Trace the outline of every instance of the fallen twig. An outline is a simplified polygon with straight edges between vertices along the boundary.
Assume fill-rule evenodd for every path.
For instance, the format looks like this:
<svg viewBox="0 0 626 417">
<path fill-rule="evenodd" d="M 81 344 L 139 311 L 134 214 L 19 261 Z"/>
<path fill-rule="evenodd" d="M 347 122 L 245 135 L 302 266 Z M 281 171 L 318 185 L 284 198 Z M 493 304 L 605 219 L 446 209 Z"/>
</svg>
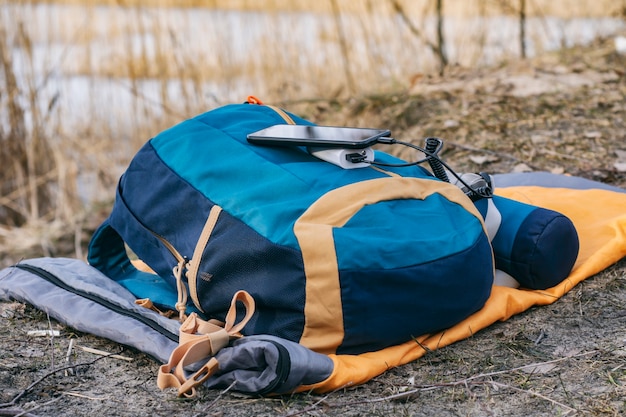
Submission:
<svg viewBox="0 0 626 417">
<path fill-rule="evenodd" d="M 222 397 L 224 395 L 228 392 L 235 386 L 237 381 L 234 381 L 230 384 L 231 385 L 219 393 L 217 397 L 202 410 L 198 413 L 193 416 L 194 417 L 199 417 L 207 414 L 208 410 L 210 410 Z"/>
<path fill-rule="evenodd" d="M 0 411 L 16 405 L 18 401 L 31 391 L 35 387 L 48 377 L 67 369 L 74 368 L 82 366 L 90 366 L 103 359 L 107 358 L 108 356 L 101 356 L 89 362 L 86 362 L 74 365 L 66 366 L 51 370 L 36 380 L 14 397 L 10 402 L 4 403 L 0 403 Z"/>
<path fill-rule="evenodd" d="M 50 337 L 49 339 L 50 343 L 51 365 L 52 368 L 56 367 L 55 366 L 54 345 L 54 342 L 55 332 L 52 328 L 52 324 L 50 318 L 50 316 L 47 312 L 46 316 L 47 316 L 48 329 Z"/>
<path fill-rule="evenodd" d="M 105 397 L 94 397 L 79 393 L 77 392 L 67 391 L 62 394 L 67 395 L 86 399 L 91 400 L 97 400 L 99 401 L 104 400 L 108 400 L 111 398 L 107 396 Z"/>
<path fill-rule="evenodd" d="M 56 330 L 31 330 L 27 332 L 27 335 L 31 337 L 49 337 L 60 336 L 60 331 Z"/>
<path fill-rule="evenodd" d="M 5 409 L 0 408 L 0 416 L 7 416 L 14 417 L 18 416 L 29 417 L 38 417 L 35 415 L 18 408 L 3 408 Z"/>
<path fill-rule="evenodd" d="M 500 371 L 496 371 L 489 373 L 476 375 L 468 378 L 462 381 L 468 381 L 485 377 L 498 375 L 505 374 L 530 368 L 537 368 L 538 366 L 556 363 L 578 357 L 587 356 L 593 355 L 598 353 L 598 350 L 592 350 L 594 351 L 585 352 L 556 359 L 549 361 L 534 363 L 506 370 Z"/>
<path fill-rule="evenodd" d="M 70 339 L 69 345 L 68 348 L 65 359 L 66 366 L 72 366 L 72 362 L 71 357 L 75 339 Z M 74 369 L 72 367 L 70 368 L 65 370 L 65 376 L 74 375 L 75 373 Z"/>
<path fill-rule="evenodd" d="M 520 392 L 523 392 L 550 402 L 566 409 L 567 413 L 572 412 L 577 412 L 577 410 L 534 391 L 526 390 L 500 383 L 491 380 L 482 382 L 477 380 L 498 375 L 506 374 L 530 368 L 535 368 L 539 366 L 556 363 L 571 359 L 577 357 L 588 356 L 598 354 L 598 350 L 594 350 L 543 362 L 530 364 L 505 370 L 479 374 L 464 379 L 451 382 L 446 382 L 438 384 L 421 385 L 413 389 L 383 397 L 345 402 L 331 403 L 324 403 L 329 408 L 339 408 L 364 404 L 369 404 L 397 400 L 407 398 L 418 393 L 448 387 L 452 387 L 461 385 L 468 387 L 470 383 L 495 385 L 501 387 L 507 387 Z M 319 401 L 308 407 L 302 410 L 292 412 L 282 417 L 291 417 L 310 412 L 319 404 L 327 399 L 326 396 Z"/>
<path fill-rule="evenodd" d="M 519 392 L 523 392 L 533 396 L 535 396 L 544 400 L 550 402 L 563 408 L 567 410 L 567 412 L 572 412 L 576 413 L 577 410 L 562 403 L 552 399 L 539 393 L 534 391 L 521 389 L 507 384 L 504 384 L 493 381 L 490 381 L 491 384 L 499 387 L 508 388 Z"/>
<path fill-rule="evenodd" d="M 320 404 L 324 402 L 325 402 L 328 397 L 328 395 L 319 400 L 313 404 L 302 410 L 299 410 L 285 415 L 282 417 L 290 417 L 302 414 L 307 413 L 314 410 Z"/>
<path fill-rule="evenodd" d="M 104 351 L 93 348 L 82 346 L 76 345 L 76 347 L 86 352 L 94 354 L 108 357 L 122 360 L 127 361 L 133 361 L 133 358 L 128 357 L 117 354 L 114 354 Z"/>
<path fill-rule="evenodd" d="M 30 413 L 33 411 L 44 406 L 54 403 L 60 399 L 60 398 L 55 398 L 42 404 L 38 404 L 34 407 L 28 411 L 17 408 L 8 408 L 4 409 L 0 408 L 0 416 L 23 417 L 38 417 L 37 415 Z"/>
</svg>

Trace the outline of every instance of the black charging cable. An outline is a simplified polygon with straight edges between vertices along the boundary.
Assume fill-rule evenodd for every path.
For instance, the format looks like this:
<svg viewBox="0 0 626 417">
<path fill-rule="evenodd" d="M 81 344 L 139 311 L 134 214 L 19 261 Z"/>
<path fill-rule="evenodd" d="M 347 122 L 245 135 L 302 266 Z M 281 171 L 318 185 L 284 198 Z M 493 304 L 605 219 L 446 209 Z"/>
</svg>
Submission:
<svg viewBox="0 0 626 417">
<path fill-rule="evenodd" d="M 389 137 L 378 138 L 377 143 L 381 144 L 390 145 L 397 144 L 409 147 L 425 154 L 426 157 L 413 162 L 397 164 L 385 163 L 374 161 L 362 161 L 375 166 L 388 167 L 404 167 L 415 166 L 423 163 L 428 162 L 435 176 L 442 181 L 450 182 L 446 170 L 450 173 L 468 190 L 466 193 L 473 201 L 483 198 L 491 198 L 493 195 L 491 181 L 486 173 L 482 173 L 478 174 L 485 179 L 485 185 L 478 187 L 472 187 L 445 162 L 437 155 L 443 147 L 443 142 L 440 138 L 430 137 L 426 139 L 426 148 L 422 148 L 409 142 L 405 142 Z"/>
</svg>

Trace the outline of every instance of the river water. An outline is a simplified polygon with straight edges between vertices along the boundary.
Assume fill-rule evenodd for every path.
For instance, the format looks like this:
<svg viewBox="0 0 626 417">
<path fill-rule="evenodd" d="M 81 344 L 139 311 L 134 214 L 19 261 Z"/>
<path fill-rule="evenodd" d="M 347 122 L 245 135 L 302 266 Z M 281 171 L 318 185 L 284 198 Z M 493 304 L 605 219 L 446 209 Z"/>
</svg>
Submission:
<svg viewBox="0 0 626 417">
<path fill-rule="evenodd" d="M 435 39 L 435 22 L 433 18 L 421 18 L 415 23 L 422 36 L 413 33 L 397 14 L 365 16 L 342 13 L 339 26 L 333 16 L 318 13 L 239 11 L 199 9 L 124 8 L 120 7 L 55 5 L 6 5 L 0 5 L 0 22 L 5 29 L 13 67 L 23 91 L 35 90 L 43 113 L 54 107 L 56 117 L 67 127 L 91 125 L 97 120 L 117 132 L 129 131 L 139 119 L 169 116 L 181 118 L 224 103 L 240 102 L 251 93 L 270 101 L 292 100 L 346 93 L 348 78 L 352 80 L 356 94 L 405 89 L 414 74 L 434 72 L 438 62 L 427 44 Z M 443 25 L 450 63 L 462 65 L 490 65 L 519 54 L 519 27 L 515 16 L 493 16 L 468 18 L 448 17 Z M 587 43 L 599 36 L 610 36 L 626 29 L 624 20 L 616 18 L 581 18 L 567 19 L 545 16 L 527 21 L 527 55 L 566 46 Z M 340 31 L 345 38 L 347 49 L 342 50 L 338 40 Z M 134 75 L 127 75 L 132 64 L 143 68 Z"/>
</svg>

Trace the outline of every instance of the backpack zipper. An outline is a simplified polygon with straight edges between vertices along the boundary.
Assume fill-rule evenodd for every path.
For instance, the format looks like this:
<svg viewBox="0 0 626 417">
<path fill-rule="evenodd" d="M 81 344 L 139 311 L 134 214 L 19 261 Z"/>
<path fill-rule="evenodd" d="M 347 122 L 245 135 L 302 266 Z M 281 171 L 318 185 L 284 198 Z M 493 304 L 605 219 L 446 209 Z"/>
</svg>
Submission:
<svg viewBox="0 0 626 417">
<path fill-rule="evenodd" d="M 72 287 L 64 282 L 55 275 L 44 269 L 39 267 L 22 263 L 14 265 L 14 267 L 34 274 L 42 278 L 48 282 L 62 289 L 92 301 L 114 312 L 119 314 L 136 320 L 156 331 L 160 334 L 177 343 L 180 341 L 178 335 L 167 330 L 151 319 L 132 311 L 127 310 L 112 302 L 100 296 Z"/>
<path fill-rule="evenodd" d="M 176 307 L 179 313 L 181 319 L 184 317 L 187 298 L 187 294 L 189 294 L 195 307 L 203 312 L 197 291 L 197 278 L 202 255 L 217 221 L 221 208 L 215 205 L 211 210 L 200 237 L 197 243 L 193 254 L 190 260 L 180 254 L 173 245 L 166 240 L 163 236 L 151 231 L 154 236 L 161 241 L 164 246 L 169 250 L 179 263 L 173 269 L 174 276 L 176 280 L 178 296 L 178 301 Z M 285 111 L 278 107 L 270 105 L 264 105 L 277 113 L 288 124 L 296 125 L 296 123 Z M 186 287 L 182 281 L 183 269 L 187 269 L 185 275 L 187 279 L 188 287 Z"/>
<path fill-rule="evenodd" d="M 174 257 L 177 260 L 177 264 L 172 268 L 172 272 L 175 279 L 177 292 L 177 300 L 175 307 L 179 314 L 179 319 L 181 323 L 185 320 L 188 295 L 189 291 L 182 279 L 184 270 L 187 269 L 189 262 L 188 258 L 182 255 L 178 251 L 169 241 L 159 234 L 149 229 L 147 229 L 151 234 L 159 240 Z"/>
<path fill-rule="evenodd" d="M 173 245 L 162 236 L 155 232 L 149 229 L 147 230 L 162 243 L 175 258 L 179 264 L 181 263 L 185 264 L 187 261 L 185 257 L 179 253 Z"/>
<path fill-rule="evenodd" d="M 217 222 L 222 209 L 219 205 L 214 205 L 211 209 L 200 236 L 197 242 L 191 259 L 187 264 L 187 270 L 186 275 L 189 287 L 189 291 L 191 299 L 198 310 L 204 313 L 197 292 L 197 280 L 202 256 Z"/>
<path fill-rule="evenodd" d="M 289 124 L 295 125 L 296 123 L 285 111 L 278 107 L 270 105 L 265 106 L 273 110 Z"/>
</svg>

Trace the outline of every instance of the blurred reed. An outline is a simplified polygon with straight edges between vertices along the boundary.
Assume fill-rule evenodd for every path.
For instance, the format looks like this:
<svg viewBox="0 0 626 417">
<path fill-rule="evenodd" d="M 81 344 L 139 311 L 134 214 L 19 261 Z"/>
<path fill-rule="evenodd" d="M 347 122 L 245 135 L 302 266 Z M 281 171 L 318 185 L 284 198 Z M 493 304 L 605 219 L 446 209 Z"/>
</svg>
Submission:
<svg viewBox="0 0 626 417">
<path fill-rule="evenodd" d="M 480 66 L 487 35 L 483 30 L 459 35 L 461 39 L 438 38 L 433 17 L 436 13 L 436 0 L 332 0 L 315 2 L 304 0 L 56 0 L 0 1 L 0 199 L 0 229 L 44 222 L 72 224 L 96 201 L 111 201 L 118 175 L 141 144 L 156 133 L 188 117 L 230 100 L 222 92 L 237 91 L 244 85 L 267 101 L 282 103 L 303 99 L 331 99 L 393 91 L 406 91 L 415 74 L 438 72 L 441 62 L 437 62 L 436 47 L 449 46 L 457 50 L 457 63 Z M 548 1 L 490 0 L 440 0 L 444 22 L 453 25 L 458 17 L 479 19 L 497 15 L 517 16 L 523 3 L 525 19 L 550 15 L 569 16 L 625 16 L 626 0 L 562 0 Z M 173 9 L 186 9 L 190 16 L 203 10 L 237 10 L 258 17 L 261 33 L 245 62 L 235 58 L 233 47 L 245 33 L 227 32 L 210 22 L 199 26 L 191 21 L 181 23 L 202 38 L 203 49 L 189 49 L 187 34 L 177 32 L 170 23 Z M 61 105 L 62 93 L 49 93 L 53 77 L 73 77 L 84 80 L 81 89 L 90 92 L 99 82 L 126 90 L 132 101 L 106 108 L 96 98 L 71 109 Z M 301 46 L 288 41 L 291 33 L 306 30 L 309 22 L 301 13 L 328 17 L 328 23 L 311 32 L 320 48 L 314 60 L 302 54 Z M 289 26 L 272 23 L 297 12 Z M 157 95 L 145 90 L 146 81 L 156 87 Z M 508 52 L 510 56 L 520 56 L 517 45 Z M 207 84 L 218 85 L 222 94 L 207 88 Z M 83 122 L 68 124 L 67 119 L 75 120 L 78 112 Z"/>
</svg>

